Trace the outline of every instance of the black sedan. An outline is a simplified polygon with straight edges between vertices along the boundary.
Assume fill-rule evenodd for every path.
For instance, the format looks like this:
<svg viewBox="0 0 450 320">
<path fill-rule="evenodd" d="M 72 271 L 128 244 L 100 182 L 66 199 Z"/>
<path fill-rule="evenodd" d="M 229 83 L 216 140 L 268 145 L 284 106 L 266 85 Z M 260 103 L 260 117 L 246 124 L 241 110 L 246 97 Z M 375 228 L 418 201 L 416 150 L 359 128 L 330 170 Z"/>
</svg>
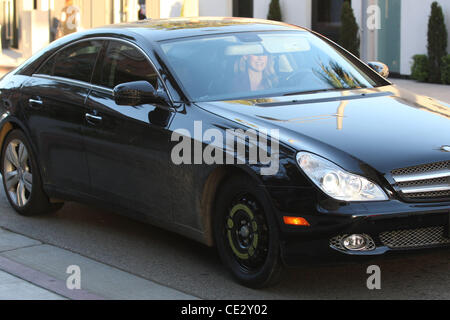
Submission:
<svg viewBox="0 0 450 320">
<path fill-rule="evenodd" d="M 285 265 L 294 266 L 312 256 L 361 259 L 392 252 L 450 246 L 450 105 L 402 90 L 386 80 L 388 69 L 381 63 L 364 63 L 331 41 L 311 31 L 290 25 L 262 20 L 227 18 L 200 18 L 194 19 L 147 20 L 138 23 L 109 26 L 70 35 L 53 43 L 0 81 L 0 123 L 1 171 L 7 198 L 18 214 L 29 216 L 60 210 L 64 201 L 80 201 L 111 208 L 118 212 L 181 234 L 217 249 L 224 263 L 240 283 L 256 288 L 274 284 Z"/>
</svg>

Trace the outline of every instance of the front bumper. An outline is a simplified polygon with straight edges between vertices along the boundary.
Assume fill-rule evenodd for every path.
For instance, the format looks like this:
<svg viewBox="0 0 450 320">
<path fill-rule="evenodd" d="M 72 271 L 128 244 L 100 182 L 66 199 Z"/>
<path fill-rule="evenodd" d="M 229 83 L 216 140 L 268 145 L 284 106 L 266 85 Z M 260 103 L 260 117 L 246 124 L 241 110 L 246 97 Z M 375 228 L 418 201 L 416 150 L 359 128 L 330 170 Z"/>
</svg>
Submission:
<svg viewBox="0 0 450 320">
<path fill-rule="evenodd" d="M 281 253 L 284 263 L 289 266 L 295 266 L 304 262 L 317 261 L 336 262 L 354 260 L 361 261 L 381 255 L 427 249 L 450 247 L 450 202 L 438 203 L 406 203 L 396 200 L 376 203 L 361 203 L 347 204 L 338 206 L 328 203 L 324 205 L 317 204 L 313 213 L 310 207 L 300 211 L 295 216 L 302 216 L 310 222 L 311 227 L 299 227 L 287 226 L 280 223 L 281 229 Z M 350 251 L 339 245 L 339 238 L 353 234 L 361 234 L 369 236 L 373 240 L 373 244 L 368 250 L 358 251 Z M 278 212 L 279 217 L 296 214 L 293 212 Z"/>
</svg>

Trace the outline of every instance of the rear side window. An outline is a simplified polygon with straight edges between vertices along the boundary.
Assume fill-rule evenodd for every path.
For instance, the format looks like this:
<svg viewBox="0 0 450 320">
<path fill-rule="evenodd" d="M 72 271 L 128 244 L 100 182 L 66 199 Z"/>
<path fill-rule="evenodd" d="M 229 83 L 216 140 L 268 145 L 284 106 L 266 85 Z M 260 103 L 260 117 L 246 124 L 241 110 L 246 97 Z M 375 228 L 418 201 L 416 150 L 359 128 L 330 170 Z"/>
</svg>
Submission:
<svg viewBox="0 0 450 320">
<path fill-rule="evenodd" d="M 101 72 L 95 78 L 94 83 L 101 86 L 111 88 L 111 89 L 120 84 L 136 81 L 147 81 L 157 88 L 158 78 L 155 70 L 143 53 L 133 46 L 122 42 L 115 41 L 111 41 L 108 46 L 103 59 L 103 64 L 101 68 Z"/>
<path fill-rule="evenodd" d="M 66 48 L 58 53 L 50 59 L 38 70 L 37 74 L 46 74 L 46 75 L 62 77 L 85 82 L 90 82 L 97 58 L 103 44 L 102 41 L 85 41 Z"/>
</svg>

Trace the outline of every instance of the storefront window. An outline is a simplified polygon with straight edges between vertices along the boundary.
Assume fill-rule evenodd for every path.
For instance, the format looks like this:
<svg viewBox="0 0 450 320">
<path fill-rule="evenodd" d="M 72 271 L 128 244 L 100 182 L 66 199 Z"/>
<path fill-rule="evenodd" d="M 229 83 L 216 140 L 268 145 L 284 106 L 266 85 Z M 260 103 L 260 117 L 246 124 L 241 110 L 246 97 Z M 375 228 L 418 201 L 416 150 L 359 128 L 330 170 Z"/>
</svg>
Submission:
<svg viewBox="0 0 450 320">
<path fill-rule="evenodd" d="M 339 38 L 339 34 L 341 23 L 341 9 L 344 2 L 349 0 L 314 0 L 312 3 L 313 7 L 312 12 L 312 29 L 337 42 Z"/>
<path fill-rule="evenodd" d="M 253 0 L 234 0 L 233 3 L 233 16 L 236 17 L 246 17 L 251 18 L 254 16 L 253 9 Z"/>
<path fill-rule="evenodd" d="M 114 20 L 116 22 L 126 22 L 138 20 L 139 11 L 140 5 L 140 0 L 114 0 L 112 1 L 114 9 L 113 8 Z"/>
<path fill-rule="evenodd" d="M 16 0 L 0 0 L 1 10 L 1 22 L 2 28 L 1 33 L 2 43 L 2 47 L 6 48 L 11 47 L 17 48 L 18 44 L 18 40 L 17 33 L 18 35 L 17 24 L 17 19 Z"/>
</svg>

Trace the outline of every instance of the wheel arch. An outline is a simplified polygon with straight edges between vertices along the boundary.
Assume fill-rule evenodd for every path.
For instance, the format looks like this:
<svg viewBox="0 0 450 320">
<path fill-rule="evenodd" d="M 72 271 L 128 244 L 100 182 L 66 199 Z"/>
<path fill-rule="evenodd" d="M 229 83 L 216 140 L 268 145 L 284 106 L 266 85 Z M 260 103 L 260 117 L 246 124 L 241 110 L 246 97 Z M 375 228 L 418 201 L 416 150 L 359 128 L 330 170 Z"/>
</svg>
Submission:
<svg viewBox="0 0 450 320">
<path fill-rule="evenodd" d="M 35 147 L 33 144 L 28 131 L 24 125 L 17 118 L 13 116 L 8 116 L 0 121 L 0 148 L 2 147 L 5 140 L 8 134 L 12 131 L 17 129 L 22 131 L 25 135 L 33 150 L 31 151 L 36 152 Z"/>
<path fill-rule="evenodd" d="M 31 148 L 30 152 L 31 151 L 35 157 L 42 178 L 42 172 L 43 168 L 42 168 L 37 147 L 34 143 L 33 139 L 31 139 L 29 132 L 26 128 L 18 119 L 13 116 L 10 116 L 0 121 L 0 154 L 3 147 L 5 140 L 10 132 L 14 130 L 19 130 L 23 132 L 29 143 Z"/>
<path fill-rule="evenodd" d="M 15 124 L 11 122 L 7 122 L 3 124 L 0 131 L 0 145 L 2 148 L 7 135 L 12 131 L 18 127 L 14 125 Z"/>
<path fill-rule="evenodd" d="M 11 116 L 7 117 L 0 122 L 0 148 L 3 147 L 4 142 L 8 134 L 12 131 L 17 129 L 22 131 L 30 141 L 29 136 L 27 130 L 22 126 L 18 120 Z"/>
<path fill-rule="evenodd" d="M 256 183 L 262 186 L 262 182 L 254 171 L 247 167 L 244 168 L 240 166 L 222 166 L 217 168 L 211 173 L 209 175 L 204 184 L 201 200 L 201 215 L 204 233 L 204 240 L 205 244 L 211 247 L 215 245 L 213 229 L 213 221 L 214 211 L 219 189 L 228 178 L 237 175 L 242 175 L 248 177 Z"/>
</svg>

